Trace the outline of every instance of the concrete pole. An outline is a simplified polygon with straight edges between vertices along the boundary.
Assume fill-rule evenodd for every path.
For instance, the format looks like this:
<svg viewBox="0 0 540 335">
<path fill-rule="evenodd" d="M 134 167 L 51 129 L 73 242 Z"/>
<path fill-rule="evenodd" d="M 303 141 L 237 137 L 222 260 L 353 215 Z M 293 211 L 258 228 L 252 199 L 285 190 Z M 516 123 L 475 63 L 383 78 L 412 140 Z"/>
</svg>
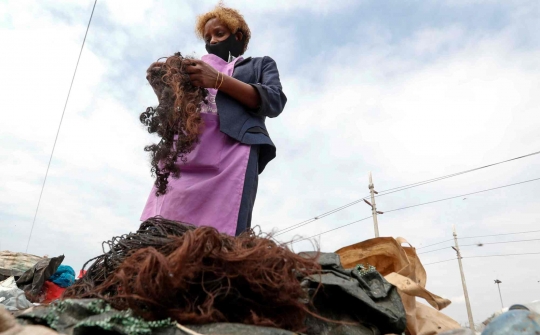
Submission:
<svg viewBox="0 0 540 335">
<path fill-rule="evenodd" d="M 374 185 L 372 179 L 372 174 L 370 171 L 369 178 L 369 189 L 370 189 L 372 213 L 374 224 L 375 237 L 379 237 L 379 233 L 377 216 L 377 212 L 375 200 L 375 194 Z"/>
<path fill-rule="evenodd" d="M 497 284 L 500 298 L 501 303 L 501 307 L 503 310 L 504 306 L 503 304 L 502 295 L 500 289 L 500 283 L 503 283 L 500 280 L 496 279 L 495 282 Z"/>
<path fill-rule="evenodd" d="M 475 331 L 475 327 L 471 308 L 467 289 L 464 273 L 461 258 L 462 258 L 460 253 L 457 236 L 456 232 L 455 225 L 453 225 L 453 234 L 455 243 L 455 247 L 452 248 L 457 252 L 457 254 L 458 262 L 460 270 L 462 283 L 466 305 L 468 316 L 470 328 L 474 333 Z"/>
</svg>

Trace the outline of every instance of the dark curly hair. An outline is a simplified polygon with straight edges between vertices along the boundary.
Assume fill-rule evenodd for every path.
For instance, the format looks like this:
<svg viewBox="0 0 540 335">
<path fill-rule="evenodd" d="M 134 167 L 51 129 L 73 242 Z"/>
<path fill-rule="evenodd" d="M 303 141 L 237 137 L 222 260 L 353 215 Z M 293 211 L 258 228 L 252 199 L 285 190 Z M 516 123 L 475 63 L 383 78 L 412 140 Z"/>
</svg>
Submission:
<svg viewBox="0 0 540 335">
<path fill-rule="evenodd" d="M 312 297 L 301 280 L 306 277 L 322 275 L 321 267 L 317 260 L 318 254 L 296 254 L 285 245 L 277 243 L 269 236 L 249 230 L 238 237 L 222 234 L 212 227 L 190 227 L 177 222 L 177 229 L 168 222 L 154 224 L 154 229 L 145 221 L 137 234 L 112 239 L 119 242 L 107 255 L 100 257 L 85 276 L 64 292 L 63 299 L 74 298 L 78 299 L 95 298 L 103 299 L 119 310 L 131 309 L 135 314 L 147 320 L 159 320 L 170 318 L 182 324 L 203 324 L 221 322 L 240 323 L 279 328 L 298 332 L 306 330 L 305 320 L 309 314 L 321 320 L 330 321 L 312 310 Z M 319 291 L 317 286 L 313 294 Z"/>
<path fill-rule="evenodd" d="M 163 62 L 154 62 L 147 71 L 147 78 L 158 96 L 159 102 L 158 107 L 149 107 L 140 116 L 140 121 L 146 126 L 149 133 L 157 133 L 161 138 L 159 143 L 146 146 L 144 150 L 151 154 L 151 174 L 156 177 L 155 184 L 157 189 L 156 196 L 166 194 L 169 176 L 180 178 L 180 168 L 177 162 L 178 157 L 184 164 L 197 141 L 203 124 L 200 114 L 200 106 L 202 102 L 206 102 L 207 90 L 193 85 L 185 69 L 185 60 L 189 59 L 176 52 L 173 56 L 169 57 Z"/>
</svg>

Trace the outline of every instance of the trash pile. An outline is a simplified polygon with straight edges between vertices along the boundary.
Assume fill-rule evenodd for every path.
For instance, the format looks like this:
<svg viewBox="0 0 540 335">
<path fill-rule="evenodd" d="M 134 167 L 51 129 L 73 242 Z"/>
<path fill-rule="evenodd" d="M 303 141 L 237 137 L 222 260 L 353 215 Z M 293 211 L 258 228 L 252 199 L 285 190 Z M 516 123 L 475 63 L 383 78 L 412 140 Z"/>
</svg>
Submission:
<svg viewBox="0 0 540 335">
<path fill-rule="evenodd" d="M 268 236 L 250 231 L 238 237 L 225 235 L 210 227 L 196 227 L 156 217 L 143 222 L 137 232 L 121 235 L 103 243 L 109 247 L 105 253 L 89 260 L 75 282 L 75 271 L 62 263 L 64 256 L 49 258 L 3 252 L 8 257 L 0 260 L 0 273 L 6 277 L 0 285 L 0 314 L 0 335 L 15 334 L 179 334 L 342 335 L 373 335 L 396 334 L 420 335 L 452 333 L 466 334 L 459 324 L 439 311 L 451 302 L 426 290 L 426 273 L 413 247 L 401 238 L 376 238 L 343 248 L 334 253 L 307 252 L 296 253 Z M 416 301 L 417 297 L 425 299 L 431 307 Z"/>
<path fill-rule="evenodd" d="M 495 313 L 484 321 L 482 323 L 487 326 L 490 323 L 496 318 L 502 314 L 509 311 L 510 310 L 515 310 L 519 309 L 523 310 L 527 310 L 540 314 L 540 300 L 536 300 L 528 303 L 524 303 L 521 305 L 516 305 L 509 307 L 507 307 L 495 312 Z"/>
<path fill-rule="evenodd" d="M 16 277 L 20 277 L 24 272 L 33 267 L 36 263 L 43 258 L 38 256 L 28 254 L 20 253 L 15 253 L 7 251 L 0 251 L 0 281 L 3 281 L 8 278 L 12 276 Z"/>
<path fill-rule="evenodd" d="M 484 322 L 487 326 L 482 333 L 484 335 L 523 334 L 521 335 L 536 334 L 540 334 L 540 315 L 538 312 L 539 303 L 533 303 L 525 305 L 513 305 L 500 314 L 489 319 Z"/>
<path fill-rule="evenodd" d="M 540 301 L 532 301 L 534 302 L 523 304 L 513 305 L 508 308 L 505 308 L 495 313 L 482 323 L 486 326 L 480 335 L 535 335 L 540 334 Z M 476 334 L 469 329 L 459 329 L 448 332 L 440 335 L 475 335 L 481 333 L 476 333 Z"/>
<path fill-rule="evenodd" d="M 387 281 L 396 286 L 401 297 L 407 316 L 407 333 L 411 335 L 430 334 L 438 334 L 446 331 L 460 328 L 460 324 L 439 311 L 449 305 L 451 301 L 436 295 L 425 289 L 427 278 L 426 272 L 414 248 L 403 238 L 381 237 L 367 240 L 341 249 L 335 252 L 340 255 L 343 266 L 347 268 L 352 267 L 356 264 L 367 263 L 375 267 Z M 431 307 L 416 301 L 416 297 L 425 299 Z"/>
<path fill-rule="evenodd" d="M 249 232 L 239 237 L 231 237 L 209 227 L 198 228 L 157 217 L 143 222 L 137 232 L 114 238 L 106 243 L 111 250 L 94 259 L 85 276 L 65 292 L 64 298 L 77 299 L 99 299 L 116 311 L 129 311 L 130 315 L 149 321 L 161 322 L 165 320 L 182 325 L 228 324 L 229 329 L 240 324 L 261 327 L 271 327 L 267 334 L 286 331 L 313 334 L 331 334 L 340 329 L 349 329 L 348 334 L 379 334 L 379 329 L 386 333 L 401 333 L 405 325 L 405 315 L 397 290 L 373 269 L 343 269 L 338 254 L 296 253 L 266 236 Z"/>
<path fill-rule="evenodd" d="M 34 303 L 49 303 L 60 298 L 66 288 L 74 284 L 75 280 L 75 273 L 72 267 L 61 264 L 64 259 L 64 256 L 50 258 L 37 256 L 23 253 L 15 253 L 3 250 L 0 254 L 0 305 L 9 311 L 13 312 L 27 309 L 34 306 Z"/>
</svg>

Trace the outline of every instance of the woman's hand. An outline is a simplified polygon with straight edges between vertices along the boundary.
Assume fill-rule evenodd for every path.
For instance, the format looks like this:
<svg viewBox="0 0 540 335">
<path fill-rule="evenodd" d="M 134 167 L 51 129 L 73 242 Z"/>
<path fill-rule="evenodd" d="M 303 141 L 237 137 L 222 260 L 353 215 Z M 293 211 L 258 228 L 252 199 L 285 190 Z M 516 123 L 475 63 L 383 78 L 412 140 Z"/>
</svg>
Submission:
<svg viewBox="0 0 540 335">
<path fill-rule="evenodd" d="M 242 104 L 251 109 L 255 109 L 259 107 L 261 102 L 261 98 L 255 88 L 232 77 L 222 74 L 219 78 L 219 83 L 218 80 L 218 71 L 203 61 L 197 60 L 184 60 L 186 67 L 186 71 L 189 75 L 191 81 L 195 86 L 205 88 L 216 88 L 216 85 L 219 86 L 219 90 L 227 94 Z"/>
<path fill-rule="evenodd" d="M 189 74 L 192 84 L 198 87 L 207 88 L 216 88 L 216 84 L 218 75 L 218 71 L 203 61 L 191 59 L 185 59 L 184 62 L 186 66 L 186 72 Z"/>
</svg>

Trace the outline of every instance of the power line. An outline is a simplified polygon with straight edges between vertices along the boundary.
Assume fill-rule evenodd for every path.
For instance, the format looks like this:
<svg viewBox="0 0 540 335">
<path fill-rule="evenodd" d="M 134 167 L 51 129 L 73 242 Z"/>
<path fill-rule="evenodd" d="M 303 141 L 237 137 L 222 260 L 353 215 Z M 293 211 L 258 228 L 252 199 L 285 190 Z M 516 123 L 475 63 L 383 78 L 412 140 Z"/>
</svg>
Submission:
<svg viewBox="0 0 540 335">
<path fill-rule="evenodd" d="M 442 199 L 437 200 L 418 204 L 395 209 L 391 210 L 385 211 L 385 213 L 388 213 L 397 211 L 411 208 L 425 205 L 440 202 L 457 198 L 476 194 L 490 191 L 504 188 L 531 182 L 540 180 L 540 178 L 536 178 L 529 180 L 525 181 L 506 185 L 488 189 L 474 192 L 460 195 Z"/>
<path fill-rule="evenodd" d="M 452 247 L 444 247 L 446 248 L 441 248 L 428 251 L 424 252 L 418 253 L 418 255 L 429 253 L 438 251 L 443 250 L 445 250 L 450 248 Z"/>
<path fill-rule="evenodd" d="M 506 254 L 486 255 L 464 257 L 462 257 L 463 259 L 480 258 L 499 257 L 515 256 L 526 255 L 535 255 L 540 254 L 540 252 L 533 252 L 531 253 L 524 253 Z M 424 264 L 423 265 L 425 266 L 440 263 L 456 260 L 456 258 L 452 258 L 454 259 L 449 259 L 441 261 Z"/>
<path fill-rule="evenodd" d="M 485 245 L 498 244 L 515 243 L 522 242 L 539 241 L 540 239 L 530 239 L 526 240 L 520 240 L 504 241 L 494 242 L 482 243 L 470 244 L 462 245 L 463 247 L 466 246 L 478 246 Z"/>
<path fill-rule="evenodd" d="M 476 236 L 462 237 L 459 239 L 469 239 L 474 238 L 491 237 L 498 236 L 511 235 L 518 234 L 533 233 L 540 232 L 540 230 L 535 230 L 531 231 L 516 232 L 510 233 L 503 233 L 499 234 L 485 235 Z"/>
<path fill-rule="evenodd" d="M 292 244 L 305 240 L 308 240 L 314 237 L 315 237 L 337 230 L 356 223 L 372 218 L 372 216 L 370 216 L 365 218 L 351 222 L 347 224 L 337 227 L 327 231 L 314 235 L 307 238 L 303 238 L 299 240 L 293 241 L 288 242 Z"/>
<path fill-rule="evenodd" d="M 425 246 L 417 248 L 416 248 L 417 250 L 425 248 L 436 245 L 444 243 L 451 241 L 453 241 L 453 239 L 448 239 L 450 240 L 446 240 L 432 244 Z"/>
<path fill-rule="evenodd" d="M 467 170 L 439 177 L 426 180 L 389 189 L 379 192 L 378 197 L 405 190 L 411 188 L 435 182 L 453 177 L 483 169 L 505 163 L 520 159 L 529 157 L 540 154 L 540 150 L 532 153 L 516 157 L 502 161 Z M 361 202 L 365 199 L 369 199 L 369 195 L 365 197 L 354 201 L 309 219 L 279 230 L 274 236 L 277 236 L 288 232 L 333 214 Z"/>
<path fill-rule="evenodd" d="M 319 215 L 315 217 L 301 222 L 291 226 L 278 231 L 274 236 L 277 236 L 288 232 L 323 218 L 327 216 L 331 215 L 344 209 L 352 206 L 358 203 L 363 201 L 364 198 L 357 200 L 350 203 L 342 206 L 335 209 Z"/>
<path fill-rule="evenodd" d="M 483 243 L 469 244 L 461 245 L 461 247 L 470 246 L 480 246 L 485 245 L 498 244 L 515 243 L 522 242 L 539 241 L 540 239 L 529 239 L 525 240 L 517 240 L 509 241 L 491 242 Z M 452 247 L 450 247 L 449 245 L 449 247 L 441 248 L 428 251 L 419 253 L 417 254 L 419 255 L 434 252 L 442 250 L 446 250 Z"/>
<path fill-rule="evenodd" d="M 529 255 L 533 255 L 540 254 L 540 252 L 534 252 L 532 253 L 525 253 L 507 254 L 488 255 L 473 256 L 465 257 L 462 258 L 478 258 L 495 257 L 503 257 L 510 256 Z"/>
<path fill-rule="evenodd" d="M 379 197 L 389 194 L 401 191 L 411 188 L 434 182 L 446 179 L 460 175 L 476 171 L 501 164 L 520 159 L 525 158 L 539 154 L 540 154 L 540 150 L 526 155 L 516 157 L 506 160 L 475 168 L 455 173 L 444 176 L 431 179 L 390 189 L 383 191 L 379 192 Z"/>
<path fill-rule="evenodd" d="M 456 258 L 451 258 L 453 259 L 449 259 L 441 261 L 435 262 L 424 264 L 422 265 L 425 266 L 434 264 L 441 263 L 451 261 L 458 259 Z"/>
<path fill-rule="evenodd" d="M 55 139 L 50 157 L 46 171 L 41 190 L 30 232 L 25 252 L 28 252 L 29 245 L 32 235 L 36 219 L 43 193 L 51 163 L 57 142 L 62 123 L 73 85 L 82 53 L 85 43 L 94 12 L 98 0 L 95 0 L 87 27 L 81 47 L 80 51 L 69 89 L 57 131 Z"/>
<path fill-rule="evenodd" d="M 481 235 L 475 236 L 463 237 L 457 238 L 460 239 L 469 239 L 474 238 L 493 237 L 498 236 L 513 235 L 517 234 L 534 233 L 540 232 L 540 230 L 534 230 L 532 231 L 515 232 L 509 233 L 505 233 L 486 235 Z M 450 240 L 446 240 L 418 248 L 416 248 L 417 250 L 444 243 L 451 241 L 453 241 L 453 239 L 448 239 Z"/>
<path fill-rule="evenodd" d="M 494 190 L 508 187 L 526 183 L 534 181 L 540 180 L 540 178 L 537 178 L 525 181 L 506 185 L 489 189 L 484 190 L 470 193 L 442 199 L 414 205 L 404 207 L 384 212 L 386 213 L 393 212 L 406 209 L 420 206 L 439 202 L 453 199 L 465 196 L 481 193 Z M 351 224 L 351 223 L 333 229 L 329 231 L 319 234 L 313 236 L 321 235 L 325 233 L 345 227 Z M 355 223 L 367 219 L 367 218 L 358 221 L 352 222 Z M 440 242 L 435 244 L 445 243 L 444 242 Z M 369 218 L 372 216 L 368 217 Z"/>
</svg>

